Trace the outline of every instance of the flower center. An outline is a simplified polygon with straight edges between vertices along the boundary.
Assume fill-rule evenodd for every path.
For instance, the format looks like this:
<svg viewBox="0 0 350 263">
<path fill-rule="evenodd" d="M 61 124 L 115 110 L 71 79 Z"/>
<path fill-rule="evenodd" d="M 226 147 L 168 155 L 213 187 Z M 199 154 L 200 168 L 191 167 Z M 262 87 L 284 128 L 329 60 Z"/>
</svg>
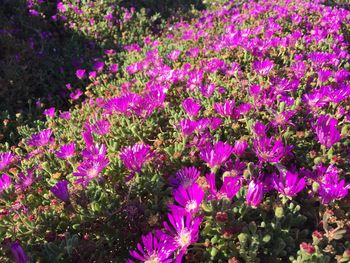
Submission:
<svg viewBox="0 0 350 263">
<path fill-rule="evenodd" d="M 191 235 L 190 231 L 186 230 L 188 229 L 182 229 L 176 241 L 178 242 L 178 243 L 182 248 L 188 246 L 190 244 L 191 240 Z"/>
<path fill-rule="evenodd" d="M 158 256 L 154 254 L 152 255 L 151 255 L 149 259 L 143 262 L 148 263 L 159 263 L 161 262 Z"/>
<path fill-rule="evenodd" d="M 197 209 L 198 206 L 196 201 L 194 200 L 189 200 L 187 203 L 185 208 L 187 212 L 191 212 Z"/>
<path fill-rule="evenodd" d="M 88 177 L 90 178 L 94 178 L 98 176 L 99 172 L 96 168 L 90 168 L 87 172 Z"/>
</svg>

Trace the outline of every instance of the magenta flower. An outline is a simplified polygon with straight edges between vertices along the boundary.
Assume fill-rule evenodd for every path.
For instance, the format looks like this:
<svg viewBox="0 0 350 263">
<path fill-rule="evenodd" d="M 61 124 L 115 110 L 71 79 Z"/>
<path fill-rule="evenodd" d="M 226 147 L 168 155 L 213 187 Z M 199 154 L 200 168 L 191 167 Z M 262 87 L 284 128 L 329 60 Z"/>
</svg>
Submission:
<svg viewBox="0 0 350 263">
<path fill-rule="evenodd" d="M 92 131 L 97 134 L 102 136 L 108 134 L 110 129 L 110 122 L 107 120 L 98 120 L 92 127 Z"/>
<path fill-rule="evenodd" d="M 49 117 L 53 118 L 55 114 L 55 107 L 50 107 L 52 108 L 49 108 L 45 110 L 44 110 L 43 114 L 47 117 Z"/>
<path fill-rule="evenodd" d="M 180 122 L 180 127 L 181 133 L 185 136 L 189 136 L 196 130 L 197 126 L 197 122 L 190 119 L 182 119 Z"/>
<path fill-rule="evenodd" d="M 97 77 L 97 72 L 95 71 L 90 71 L 88 75 L 89 79 L 93 79 Z"/>
<path fill-rule="evenodd" d="M 86 70 L 84 69 L 78 69 L 77 71 L 76 69 L 76 74 L 77 78 L 81 79 L 85 78 L 86 74 Z"/>
<path fill-rule="evenodd" d="M 168 258 L 172 255 L 176 248 L 174 245 L 174 241 L 172 237 L 157 229 L 153 235 L 151 232 L 146 235 L 141 236 L 142 243 L 137 244 L 137 250 L 130 251 L 130 255 L 134 258 L 143 262 L 157 262 L 170 263 L 174 261 Z M 127 261 L 130 262 L 135 262 L 133 261 Z"/>
<path fill-rule="evenodd" d="M 216 88 L 215 84 L 212 83 L 208 85 L 202 85 L 200 86 L 201 92 L 202 95 L 207 98 L 211 97 L 214 92 L 216 89 Z"/>
<path fill-rule="evenodd" d="M 199 103 L 195 100 L 192 98 L 187 98 L 182 102 L 182 106 L 186 112 L 188 116 L 193 117 L 197 116 L 199 112 L 201 107 Z"/>
<path fill-rule="evenodd" d="M 34 180 L 34 169 L 32 168 L 27 170 L 26 174 L 22 171 L 17 175 L 18 179 L 19 179 L 18 184 L 15 185 L 16 190 L 21 189 L 21 190 L 25 190 L 25 189 L 33 184 Z"/>
<path fill-rule="evenodd" d="M 112 73 L 114 73 L 118 72 L 119 67 L 118 64 L 111 64 L 109 67 L 109 71 Z"/>
<path fill-rule="evenodd" d="M 57 10 L 60 12 L 64 13 L 66 11 L 66 7 L 65 6 L 62 2 L 58 2 L 57 5 Z"/>
<path fill-rule="evenodd" d="M 16 263 L 27 263 L 29 261 L 28 257 L 23 249 L 20 244 L 16 241 L 11 244 L 11 251 Z"/>
<path fill-rule="evenodd" d="M 226 143 L 220 141 L 216 143 L 215 142 L 214 146 L 203 149 L 199 154 L 200 158 L 205 161 L 210 168 L 216 168 L 222 165 L 230 156 L 233 152 L 233 147 L 230 145 Z"/>
<path fill-rule="evenodd" d="M 209 186 L 209 191 L 208 200 L 220 200 L 224 198 L 226 198 L 230 200 L 231 201 L 233 197 L 237 194 L 241 187 L 241 177 L 224 176 L 222 186 L 220 190 L 217 189 L 216 184 L 216 178 L 215 174 L 211 173 L 210 173 L 206 175 L 206 180 Z"/>
<path fill-rule="evenodd" d="M 316 134 L 320 143 L 328 148 L 332 147 L 333 145 L 334 144 L 340 140 L 340 134 L 337 128 L 338 120 L 328 115 L 321 115 L 318 119 L 314 127 L 315 131 Z"/>
<path fill-rule="evenodd" d="M 84 159 L 77 168 L 77 172 L 72 174 L 77 177 L 75 183 L 82 183 L 86 187 L 90 181 L 98 177 L 101 173 L 107 166 L 109 162 L 107 155 L 106 146 L 102 144 L 100 147 L 97 143 L 95 146 L 91 145 L 81 153 Z"/>
<path fill-rule="evenodd" d="M 239 140 L 237 141 L 236 141 L 233 148 L 233 152 L 236 156 L 240 157 L 244 155 L 246 151 L 247 147 L 248 149 L 248 145 L 247 141 L 243 140 Z"/>
<path fill-rule="evenodd" d="M 118 53 L 116 51 L 112 49 L 108 49 L 107 51 L 106 49 L 104 53 L 109 56 L 114 56 Z"/>
<path fill-rule="evenodd" d="M 4 170 L 7 166 L 11 164 L 11 163 L 14 159 L 15 155 L 11 152 L 0 152 L 0 171 Z"/>
<path fill-rule="evenodd" d="M 89 183 L 90 181 L 100 176 L 101 173 L 108 164 L 109 162 L 107 157 L 102 155 L 100 155 L 93 157 L 95 158 L 91 160 L 87 159 L 82 162 L 77 168 L 77 172 L 74 172 L 73 175 L 77 177 L 76 182 L 75 180 L 76 185 L 81 183 L 85 188 Z"/>
<path fill-rule="evenodd" d="M 61 112 L 59 115 L 60 120 L 61 119 L 68 120 L 71 118 L 71 115 L 69 111 L 64 111 L 65 112 Z"/>
<path fill-rule="evenodd" d="M 59 150 L 55 152 L 57 158 L 62 159 L 67 159 L 73 156 L 74 156 L 75 152 L 75 143 L 69 143 L 71 144 L 66 144 L 61 146 Z"/>
<path fill-rule="evenodd" d="M 119 156 L 128 170 L 131 172 L 135 172 L 136 173 L 141 171 L 142 167 L 146 161 L 150 159 L 153 155 L 153 153 L 150 147 L 151 146 L 146 145 L 142 143 L 138 143 L 131 147 L 131 146 L 124 148 L 121 152 Z"/>
<path fill-rule="evenodd" d="M 224 117 L 231 117 L 233 113 L 234 101 L 235 100 L 227 100 L 223 105 L 220 103 L 215 103 L 214 106 L 215 111 L 220 115 Z"/>
<path fill-rule="evenodd" d="M 84 140 L 86 147 L 89 148 L 94 146 L 94 141 L 92 135 L 91 126 L 87 124 L 85 125 L 85 129 L 82 133 L 82 136 Z"/>
<path fill-rule="evenodd" d="M 29 140 L 28 141 L 28 145 L 34 147 L 39 147 L 47 145 L 53 143 L 54 139 L 50 136 L 52 136 L 52 130 L 50 129 L 46 129 L 41 131 L 36 134 L 33 134 Z"/>
<path fill-rule="evenodd" d="M 261 162 L 278 163 L 284 156 L 286 152 L 286 150 L 281 140 L 276 140 L 273 138 L 262 137 L 257 139 L 253 141 L 254 150 L 256 154 L 260 161 Z"/>
<path fill-rule="evenodd" d="M 192 243 L 197 242 L 198 238 L 199 229 L 202 219 L 202 217 L 197 218 L 193 218 L 189 215 L 185 215 L 176 213 L 169 213 L 168 215 L 169 223 L 164 221 L 164 227 L 169 234 L 174 240 L 174 244 L 178 251 L 175 263 L 181 263 L 182 259 L 188 248 Z"/>
<path fill-rule="evenodd" d="M 176 173 L 175 177 L 170 178 L 170 185 L 176 188 L 180 186 L 186 188 L 195 183 L 199 176 L 200 176 L 200 172 L 194 167 L 193 166 L 191 167 L 186 167 L 180 170 Z"/>
<path fill-rule="evenodd" d="M 318 191 L 320 198 L 322 204 L 328 204 L 334 200 L 343 198 L 348 195 L 348 190 L 350 187 L 350 185 L 345 186 L 345 180 L 339 180 L 338 170 L 333 166 L 335 165 L 330 165 L 324 173 L 323 175 L 320 174 L 318 179 L 319 181 L 320 186 L 318 190 Z M 321 172 L 322 174 L 322 171 L 318 171 Z"/>
<path fill-rule="evenodd" d="M 103 70 L 105 63 L 102 61 L 96 61 L 94 64 L 93 69 L 97 71 L 97 72 L 101 72 Z"/>
<path fill-rule="evenodd" d="M 258 180 L 251 180 L 248 186 L 248 190 L 246 196 L 246 200 L 248 205 L 253 207 L 255 208 L 256 207 L 262 202 L 264 193 L 264 183 Z"/>
<path fill-rule="evenodd" d="M 253 130 L 256 136 L 261 137 L 267 136 L 266 135 L 267 128 L 266 125 L 259 121 L 258 121 L 254 124 L 253 129 Z"/>
<path fill-rule="evenodd" d="M 176 61 L 181 53 L 181 51 L 179 50 L 174 50 L 170 52 L 169 51 L 168 57 L 170 60 L 175 61 Z"/>
<path fill-rule="evenodd" d="M 290 110 L 288 111 L 280 112 L 275 115 L 274 119 L 271 120 L 271 124 L 275 127 L 279 127 L 280 126 L 282 127 L 288 124 L 291 125 L 293 125 L 290 119 L 295 115 L 296 111 L 292 110 Z"/>
<path fill-rule="evenodd" d="M 0 178 L 0 193 L 1 193 L 10 187 L 11 185 L 12 180 L 11 177 L 6 174 L 3 174 Z"/>
<path fill-rule="evenodd" d="M 61 180 L 52 187 L 50 189 L 51 192 L 58 198 L 64 202 L 68 202 L 69 198 L 68 183 L 69 182 L 65 180 Z"/>
<path fill-rule="evenodd" d="M 187 214 L 194 215 L 199 211 L 200 205 L 204 197 L 204 192 L 200 186 L 198 184 L 194 183 L 186 188 L 183 186 L 179 186 L 179 188 L 174 191 L 173 194 L 174 198 L 177 203 L 178 204 L 172 204 L 168 205 L 169 210 L 174 211 L 172 212 L 180 214 L 182 213 Z"/>
<path fill-rule="evenodd" d="M 269 73 L 272 69 L 274 65 L 274 63 L 272 61 L 268 60 L 264 60 L 262 61 L 254 61 L 253 64 L 253 68 L 256 72 L 258 74 L 262 76 L 265 76 L 269 74 Z"/>
<path fill-rule="evenodd" d="M 303 179 L 303 177 L 299 179 L 299 177 L 297 173 L 293 173 L 289 171 L 285 172 L 287 173 L 283 173 L 278 176 L 275 174 L 272 175 L 273 179 L 273 187 L 281 194 L 288 197 L 292 197 L 296 195 L 305 188 L 306 182 L 304 177 Z"/>
<path fill-rule="evenodd" d="M 76 90 L 72 92 L 69 94 L 69 98 L 73 100 L 78 100 L 83 94 L 83 93 L 80 89 L 76 89 Z"/>
</svg>

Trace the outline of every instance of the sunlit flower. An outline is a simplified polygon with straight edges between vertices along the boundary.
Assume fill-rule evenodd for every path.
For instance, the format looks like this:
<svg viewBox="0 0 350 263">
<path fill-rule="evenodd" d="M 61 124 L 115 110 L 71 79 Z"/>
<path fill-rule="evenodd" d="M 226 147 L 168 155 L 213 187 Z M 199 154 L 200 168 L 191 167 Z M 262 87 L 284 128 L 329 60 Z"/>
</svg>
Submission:
<svg viewBox="0 0 350 263">
<path fill-rule="evenodd" d="M 168 205 L 169 209 L 170 210 L 175 212 L 176 213 L 182 213 L 194 215 L 195 214 L 199 211 L 199 207 L 204 197 L 204 192 L 198 184 L 194 183 L 186 188 L 183 186 L 179 186 L 179 188 L 174 191 L 173 194 L 175 200 L 177 204 L 172 204 Z"/>
<path fill-rule="evenodd" d="M 213 168 L 221 166 L 230 156 L 233 152 L 233 147 L 229 144 L 219 141 L 212 146 L 204 149 L 199 153 L 200 158 L 204 160 L 210 168 Z"/>
<path fill-rule="evenodd" d="M 73 156 L 74 156 L 75 152 L 75 143 L 69 143 L 71 144 L 66 144 L 61 146 L 60 149 L 55 152 L 57 158 L 62 159 L 67 159 Z"/>
<path fill-rule="evenodd" d="M 174 244 L 174 241 L 172 237 L 157 229 L 153 235 L 151 232 L 146 235 L 141 236 L 142 242 L 138 244 L 136 250 L 130 251 L 130 255 L 134 258 L 143 262 L 156 263 L 170 263 L 174 261 L 169 258 L 173 253 L 176 248 Z M 133 262 L 132 260 L 128 262 Z"/>
<path fill-rule="evenodd" d="M 133 146 L 129 146 L 123 149 L 120 154 L 119 156 L 122 161 L 127 169 L 132 172 L 140 172 L 145 162 L 150 159 L 153 155 L 153 153 L 150 147 L 151 146 L 146 145 L 142 143 L 138 143 Z"/>
</svg>

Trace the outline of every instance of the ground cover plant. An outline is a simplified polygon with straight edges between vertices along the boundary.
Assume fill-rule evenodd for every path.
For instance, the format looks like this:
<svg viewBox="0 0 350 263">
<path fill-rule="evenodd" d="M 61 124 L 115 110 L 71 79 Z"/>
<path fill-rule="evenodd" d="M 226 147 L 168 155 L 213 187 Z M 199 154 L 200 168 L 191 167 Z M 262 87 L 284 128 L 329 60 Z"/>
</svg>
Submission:
<svg viewBox="0 0 350 263">
<path fill-rule="evenodd" d="M 168 20 L 179 12 L 185 16 L 193 10 L 201 9 L 205 6 L 199 1 L 150 1 L 137 1 L 137 2 L 109 0 L 101 1 L 74 1 L 70 0 L 56 1 L 28 0 L 5 0 L 0 2 L 0 46 L 2 50 L 0 57 L 0 96 L 2 100 L 0 107 L 0 142 L 8 142 L 14 145 L 18 140 L 17 127 L 27 124 L 33 127 L 41 120 L 43 108 L 55 107 L 63 111 L 75 104 L 80 102 L 86 83 L 75 75 L 76 70 L 83 67 L 92 68 L 96 62 L 100 60 L 106 50 L 113 49 L 116 60 L 124 45 L 142 42 L 143 37 L 159 32 Z"/>
<path fill-rule="evenodd" d="M 350 262 L 349 142 L 350 128 L 349 11 L 315 1 L 268 1 L 229 2 L 212 6 L 191 21 L 181 20 L 168 26 L 158 35 L 144 36 L 141 41 L 124 45 L 118 55 L 110 45 L 91 68 L 82 66 L 73 71 L 77 78 L 85 81 L 85 100 L 68 111 L 51 108 L 45 109 L 46 121 L 36 128 L 22 127 L 19 131 L 22 139 L 16 147 L 3 143 L 0 155 L 1 218 L 0 222 L 1 260 L 23 262 L 304 262 Z M 59 2 L 60 10 L 68 6 Z"/>
</svg>

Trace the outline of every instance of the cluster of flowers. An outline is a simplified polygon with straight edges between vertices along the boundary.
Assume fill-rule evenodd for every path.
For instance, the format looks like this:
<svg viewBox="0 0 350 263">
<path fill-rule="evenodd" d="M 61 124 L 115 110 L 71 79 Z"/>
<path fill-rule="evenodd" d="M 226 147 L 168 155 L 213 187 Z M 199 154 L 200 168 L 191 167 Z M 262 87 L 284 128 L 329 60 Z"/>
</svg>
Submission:
<svg viewBox="0 0 350 263">
<path fill-rule="evenodd" d="M 320 201 L 317 206 L 322 213 L 323 205 L 332 208 L 337 200 L 348 198 L 349 182 L 344 175 L 349 172 L 349 153 L 346 146 L 349 141 L 350 110 L 349 103 L 350 88 L 348 63 L 350 58 L 346 36 L 340 33 L 348 22 L 350 13 L 345 10 L 326 7 L 317 2 L 294 1 L 251 1 L 240 6 L 230 3 L 214 11 L 206 11 L 192 23 L 180 22 L 162 39 L 145 38 L 143 47 L 136 44 L 125 47 L 125 63 L 114 67 L 122 76 L 114 82 L 102 74 L 106 62 L 98 61 L 90 75 L 100 71 L 100 81 L 105 77 L 120 89 L 112 95 L 101 81 L 96 86 L 97 97 L 86 100 L 81 109 L 72 110 L 72 116 L 55 118 L 55 109 L 46 111 L 50 127 L 32 135 L 23 144 L 28 153 L 16 155 L 9 151 L 0 154 L 0 170 L 3 174 L 0 180 L 0 192 L 6 194 L 16 188 L 16 194 L 27 193 L 32 189 L 44 188 L 66 204 L 70 204 L 72 193 L 79 190 L 88 192 L 103 184 L 106 195 L 118 189 L 122 201 L 129 205 L 133 195 L 141 200 L 145 195 L 147 174 L 154 174 L 161 193 L 151 193 L 165 203 L 168 211 L 161 223 L 141 238 L 142 240 L 130 254 L 135 260 L 146 262 L 181 262 L 191 246 L 201 239 L 201 224 L 209 219 L 203 207 L 212 207 L 219 202 L 226 202 L 230 211 L 237 202 L 251 211 L 257 211 L 272 196 L 283 205 L 290 201 L 302 204 L 308 199 Z M 13 248 L 14 254 L 26 261 L 19 243 L 15 241 Z M 51 169 L 58 170 L 63 168 L 65 179 L 55 180 Z M 14 166 L 22 168 L 33 162 L 42 162 L 18 173 L 11 171 Z M 83 80 L 87 72 L 80 68 L 75 75 Z M 28 215 L 35 211 L 22 205 L 21 213 Z M 46 166 L 48 162 L 61 165 L 59 169 Z M 7 208 L 1 214 L 11 217 L 12 210 Z M 103 219 L 113 217 L 106 210 Z M 125 210 L 107 207 L 116 213 Z M 188 163 L 188 168 L 174 169 Z M 164 176 L 178 170 L 173 177 Z M 170 196 L 174 203 L 163 200 Z M 130 188 L 123 197 L 123 188 Z M 59 3 L 60 13 L 65 8 Z M 171 196 L 164 189 L 171 190 Z M 64 140 L 69 142 L 59 146 Z M 100 197 L 93 201 L 99 203 Z M 318 20 L 312 22 L 309 17 Z"/>
</svg>

